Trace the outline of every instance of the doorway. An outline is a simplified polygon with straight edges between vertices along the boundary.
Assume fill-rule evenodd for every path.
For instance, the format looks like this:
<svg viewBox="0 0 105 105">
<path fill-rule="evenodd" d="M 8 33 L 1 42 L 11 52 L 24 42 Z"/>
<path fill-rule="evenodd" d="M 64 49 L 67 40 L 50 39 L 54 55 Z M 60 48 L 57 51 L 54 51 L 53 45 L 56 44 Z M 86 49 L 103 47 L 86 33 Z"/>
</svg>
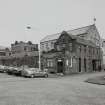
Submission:
<svg viewBox="0 0 105 105">
<path fill-rule="evenodd" d="M 96 60 L 92 60 L 92 63 L 93 71 L 96 71 Z"/>
<path fill-rule="evenodd" d="M 57 73 L 63 73 L 63 68 L 64 70 L 63 63 L 63 59 L 62 61 L 61 59 L 57 61 Z"/>
<path fill-rule="evenodd" d="M 81 58 L 79 58 L 79 72 L 81 72 Z"/>
<path fill-rule="evenodd" d="M 84 58 L 84 65 L 85 73 L 87 71 L 86 68 L 86 58 Z"/>
</svg>

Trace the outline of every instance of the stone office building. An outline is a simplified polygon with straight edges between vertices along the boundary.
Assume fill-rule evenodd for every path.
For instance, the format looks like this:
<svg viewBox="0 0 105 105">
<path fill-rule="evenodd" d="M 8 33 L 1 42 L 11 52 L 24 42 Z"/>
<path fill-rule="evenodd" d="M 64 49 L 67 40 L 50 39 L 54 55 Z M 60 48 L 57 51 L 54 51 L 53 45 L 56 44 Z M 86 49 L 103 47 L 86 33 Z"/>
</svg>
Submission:
<svg viewBox="0 0 105 105">
<path fill-rule="evenodd" d="M 30 67 L 34 67 L 38 68 L 39 66 L 39 57 L 38 44 L 34 44 L 30 41 L 26 42 L 20 41 L 14 41 L 16 42 L 11 44 L 11 48 L 8 50 L 2 50 L 2 53 L 0 50 L 0 55 L 2 54 L 4 56 L 0 56 L 0 60 L 0 64 L 6 65 L 17 66 L 28 65 Z"/>
<path fill-rule="evenodd" d="M 28 65 L 30 67 L 39 67 L 39 57 L 38 44 L 34 44 L 30 41 L 26 42 L 20 41 L 21 42 L 15 41 L 15 43 L 11 44 L 11 54 L 12 52 L 11 56 L 13 59 L 12 58 L 13 64 L 14 64 L 18 66 L 24 65 Z"/>
<path fill-rule="evenodd" d="M 85 72 L 89 72 L 99 70 L 101 70 L 102 60 L 102 52 L 100 46 L 100 36 L 95 25 L 92 25 L 88 26 L 72 30 L 68 31 L 64 31 L 61 33 L 60 33 L 53 35 L 49 35 L 42 39 L 40 43 L 41 47 L 41 64 L 43 69 L 46 68 L 47 68 L 49 72 L 58 73 L 62 73 L 67 74 L 72 73 Z"/>
</svg>

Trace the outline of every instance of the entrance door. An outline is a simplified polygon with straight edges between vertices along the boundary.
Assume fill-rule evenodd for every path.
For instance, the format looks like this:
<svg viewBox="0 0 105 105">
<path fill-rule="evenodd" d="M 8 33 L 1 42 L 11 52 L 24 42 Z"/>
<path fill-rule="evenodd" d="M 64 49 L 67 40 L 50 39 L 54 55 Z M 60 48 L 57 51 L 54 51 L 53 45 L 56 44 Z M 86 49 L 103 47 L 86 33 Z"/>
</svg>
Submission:
<svg viewBox="0 0 105 105">
<path fill-rule="evenodd" d="M 84 67 L 86 73 L 86 59 L 84 57 Z"/>
<path fill-rule="evenodd" d="M 58 60 L 57 65 L 57 72 L 59 73 L 63 73 L 63 61 L 62 60 Z"/>
<path fill-rule="evenodd" d="M 92 60 L 93 71 L 96 71 L 96 60 Z"/>
<path fill-rule="evenodd" d="M 81 72 L 81 58 L 79 58 L 79 72 Z"/>
</svg>

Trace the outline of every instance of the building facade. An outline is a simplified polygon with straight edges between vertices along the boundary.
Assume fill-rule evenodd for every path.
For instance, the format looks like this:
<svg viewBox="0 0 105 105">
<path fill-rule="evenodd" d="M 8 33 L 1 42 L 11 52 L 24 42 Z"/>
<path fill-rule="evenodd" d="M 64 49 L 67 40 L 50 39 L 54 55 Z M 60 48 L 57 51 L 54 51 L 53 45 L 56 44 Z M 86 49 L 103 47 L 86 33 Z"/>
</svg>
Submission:
<svg viewBox="0 0 105 105">
<path fill-rule="evenodd" d="M 9 59 L 11 55 L 11 52 L 9 47 L 6 47 L 0 46 L 0 64 L 5 65 L 6 63 L 6 59 Z"/>
<path fill-rule="evenodd" d="M 105 39 L 102 39 L 102 45 L 103 57 L 103 64 L 105 70 Z"/>
<path fill-rule="evenodd" d="M 38 44 L 33 44 L 31 41 L 27 42 L 19 41 L 21 42 L 15 41 L 15 43 L 11 44 L 11 48 L 12 49 L 8 50 L 9 49 L 5 50 L 5 56 L 0 59 L 1 63 L 1 64 L 6 65 L 20 66 L 24 65 L 28 65 L 30 67 L 39 67 L 39 57 Z"/>
<path fill-rule="evenodd" d="M 38 44 L 34 44 L 30 41 L 26 42 L 28 43 L 21 41 L 19 42 L 17 41 L 16 40 L 14 44 L 11 44 L 11 52 L 13 57 L 18 57 L 31 56 L 36 56 L 37 55 L 38 57 Z"/>
<path fill-rule="evenodd" d="M 53 35 L 46 36 L 45 38 L 41 40 L 41 56 L 42 54 L 41 60 L 41 64 L 43 69 L 46 68 L 50 71 L 48 72 L 58 73 L 62 73 L 67 74 L 72 73 L 85 72 L 89 72 L 99 70 L 101 70 L 102 60 L 102 52 L 100 46 L 100 37 L 98 33 L 96 27 L 93 25 L 89 26 L 88 26 L 81 28 L 70 31 L 64 31 L 61 33 Z M 92 32 L 91 34 L 89 34 L 91 29 L 94 27 L 95 32 L 91 31 L 94 33 L 97 32 L 97 33 L 92 36 L 93 37 L 94 35 L 97 36 L 98 40 L 95 40 L 96 37 L 91 40 L 91 38 Z M 89 38 L 90 36 L 90 40 Z"/>
</svg>

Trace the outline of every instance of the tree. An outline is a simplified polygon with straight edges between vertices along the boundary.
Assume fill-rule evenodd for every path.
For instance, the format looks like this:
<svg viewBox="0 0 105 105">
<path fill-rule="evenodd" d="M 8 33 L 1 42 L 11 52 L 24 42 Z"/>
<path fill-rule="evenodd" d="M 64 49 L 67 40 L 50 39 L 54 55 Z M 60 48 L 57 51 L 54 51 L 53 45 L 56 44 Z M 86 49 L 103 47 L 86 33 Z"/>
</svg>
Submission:
<svg viewBox="0 0 105 105">
<path fill-rule="evenodd" d="M 29 43 L 27 44 L 32 45 L 32 42 L 30 41 L 27 42 Z"/>
<path fill-rule="evenodd" d="M 18 43 L 18 41 L 15 41 L 15 45 L 19 44 Z"/>
<path fill-rule="evenodd" d="M 9 48 L 5 48 L 6 51 L 9 51 Z"/>
</svg>

